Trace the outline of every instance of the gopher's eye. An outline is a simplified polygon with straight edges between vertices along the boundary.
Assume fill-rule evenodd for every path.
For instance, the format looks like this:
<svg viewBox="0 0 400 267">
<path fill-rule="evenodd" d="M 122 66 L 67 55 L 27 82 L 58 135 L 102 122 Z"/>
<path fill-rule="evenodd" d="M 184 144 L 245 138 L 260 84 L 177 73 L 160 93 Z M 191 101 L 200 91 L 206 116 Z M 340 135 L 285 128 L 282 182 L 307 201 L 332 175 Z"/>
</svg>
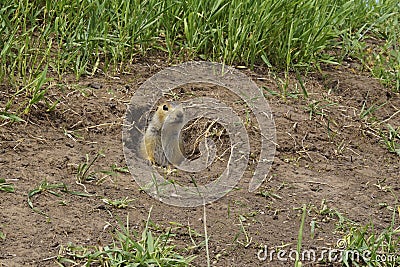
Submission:
<svg viewBox="0 0 400 267">
<path fill-rule="evenodd" d="M 163 105 L 163 109 L 164 111 L 168 111 L 168 106 L 167 105 Z"/>
</svg>

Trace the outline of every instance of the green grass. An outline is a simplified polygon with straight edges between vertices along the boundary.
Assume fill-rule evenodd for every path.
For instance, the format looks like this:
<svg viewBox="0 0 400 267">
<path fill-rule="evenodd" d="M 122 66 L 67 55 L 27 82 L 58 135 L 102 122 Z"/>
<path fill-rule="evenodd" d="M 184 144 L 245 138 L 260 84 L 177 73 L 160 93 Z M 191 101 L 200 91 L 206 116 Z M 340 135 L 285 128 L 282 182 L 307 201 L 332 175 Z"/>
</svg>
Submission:
<svg viewBox="0 0 400 267">
<path fill-rule="evenodd" d="M 126 224 L 119 223 L 119 226 L 115 233 L 113 243 L 104 247 L 98 246 L 90 247 L 76 246 L 71 244 L 66 248 L 62 249 L 58 258 L 58 263 L 62 266 L 70 266 L 70 264 L 82 266 L 110 266 L 114 267 L 121 266 L 161 266 L 165 267 L 174 266 L 188 266 L 194 257 L 185 257 L 180 255 L 171 244 L 171 240 L 174 236 L 171 231 L 163 232 L 156 236 L 152 233 L 150 226 L 150 212 L 144 229 L 140 235 L 129 228 L 129 218 L 127 218 Z"/>
<path fill-rule="evenodd" d="M 345 251 L 343 259 L 343 266 L 367 266 L 371 267 L 380 266 L 400 266 L 400 256 L 398 252 L 400 251 L 400 227 L 396 225 L 396 215 L 400 216 L 400 206 L 397 210 L 393 209 L 393 214 L 391 224 L 381 232 L 377 233 L 372 223 L 364 226 L 352 227 L 345 237 L 346 245 Z M 356 255 L 360 256 L 358 258 L 353 256 Z"/>
<path fill-rule="evenodd" d="M 6 239 L 6 235 L 1 231 L 0 232 L 0 240 L 5 240 Z"/>
<path fill-rule="evenodd" d="M 3 0 L 0 9 L 0 83 L 10 84 L 16 90 L 2 112 L 8 112 L 16 95 L 26 95 L 27 103 L 18 103 L 18 113 L 27 113 L 34 103 L 47 100 L 44 93 L 52 84 L 48 77 L 59 79 L 66 73 L 74 73 L 78 79 L 82 75 L 91 75 L 97 72 L 120 71 L 136 57 L 159 51 L 166 54 L 173 60 L 183 61 L 193 59 L 213 60 L 230 64 L 243 64 L 249 66 L 263 64 L 277 70 L 312 69 L 319 68 L 320 63 L 337 64 L 350 57 L 359 59 L 372 74 L 395 91 L 399 91 L 399 67 L 400 63 L 399 42 L 399 4 L 397 0 L 377 1 L 373 0 L 307 1 L 222 0 L 214 1 L 199 0 L 129 1 L 118 0 L 102 1 L 97 0 L 61 1 L 40 0 L 32 1 Z M 370 39 L 381 41 L 382 45 L 370 45 Z M 48 110 L 53 109 L 57 102 L 48 102 Z"/>
<path fill-rule="evenodd" d="M 88 181 L 97 179 L 96 178 L 96 172 L 89 172 L 92 166 L 100 157 L 104 157 L 104 155 L 100 152 L 98 152 L 93 158 L 91 161 L 88 154 L 86 154 L 85 158 L 85 162 L 83 163 L 78 164 L 76 174 L 76 180 L 78 184 L 81 184 Z"/>
<path fill-rule="evenodd" d="M 93 196 L 89 194 L 77 191 L 70 191 L 65 183 L 50 183 L 46 180 L 43 180 L 37 187 L 33 189 L 28 192 L 27 201 L 29 207 L 35 212 L 49 218 L 49 216 L 38 208 L 34 206 L 33 202 L 34 198 L 35 198 L 42 194 L 47 193 L 48 193 L 59 198 L 61 197 L 61 193 L 66 193 L 83 197 L 88 197 Z M 62 201 L 61 200 L 62 206 L 66 204 Z"/>
<path fill-rule="evenodd" d="M 301 221 L 299 229 L 297 242 L 296 253 L 297 251 L 296 256 L 295 267 L 300 267 L 302 266 L 302 262 L 300 260 L 301 251 L 302 247 L 303 233 L 304 226 L 307 213 L 307 205 L 305 204 L 303 204 L 302 210 L 302 214 Z"/>
<path fill-rule="evenodd" d="M 392 153 L 396 153 L 399 157 L 400 155 L 400 126 L 395 129 L 392 125 L 388 124 L 387 127 L 387 131 L 382 131 L 380 132 L 381 140 L 384 144 L 388 150 L 388 151 Z"/>
<path fill-rule="evenodd" d="M 262 1 L 228 1 L 224 0 L 216 1 L 191 0 L 185 1 L 169 0 L 161 2 L 153 0 L 143 1 L 73 1 L 24 1 L 6 0 L 1 10 L 2 28 L 1 42 L 5 45 L 1 52 L 2 59 L 8 63 L 2 69 L 2 74 L 15 70 L 25 76 L 33 73 L 47 62 L 56 73 L 62 74 L 68 71 L 74 71 L 78 77 L 83 74 L 95 72 L 99 66 L 115 66 L 128 61 L 138 54 L 143 54 L 152 49 L 166 51 L 172 57 L 179 53 L 183 56 L 223 61 L 227 63 L 240 62 L 248 65 L 264 61 L 276 67 L 308 66 L 312 63 L 328 60 L 329 56 L 320 54 L 324 49 L 333 47 L 338 44 L 337 38 L 342 36 L 351 41 L 362 39 L 371 35 L 397 42 L 395 28 L 388 28 L 389 22 L 396 18 L 396 1 L 387 1 L 379 5 L 373 0 L 343 1 Z"/>
<path fill-rule="evenodd" d="M 11 193 L 15 192 L 14 185 L 10 183 L 7 182 L 4 178 L 0 178 L 0 191 L 2 191 Z"/>
<path fill-rule="evenodd" d="M 396 200 L 394 206 L 385 205 L 387 209 L 391 211 L 392 218 L 389 224 L 379 231 L 375 227 L 373 223 L 361 225 L 351 220 L 335 209 L 329 208 L 323 199 L 320 207 L 303 205 L 303 207 L 294 209 L 302 212 L 297 241 L 296 256 L 296 261 L 294 266 L 303 266 L 298 255 L 303 255 L 302 246 L 303 239 L 307 237 L 303 235 L 303 229 L 307 226 L 306 221 L 311 218 L 310 227 L 310 238 L 314 240 L 315 231 L 319 231 L 319 224 L 327 222 L 327 219 L 335 221 L 336 227 L 335 233 L 342 235 L 342 238 L 338 239 L 336 243 L 336 248 L 329 248 L 333 255 L 320 254 L 326 258 L 319 258 L 321 264 L 329 264 L 329 261 L 337 262 L 346 267 L 355 266 L 362 266 L 375 267 L 379 266 L 386 267 L 399 266 L 400 262 L 400 256 L 398 252 L 400 251 L 400 228 L 398 222 L 400 215 L 400 207 L 396 196 L 390 188 L 386 188 L 392 193 Z"/>
</svg>

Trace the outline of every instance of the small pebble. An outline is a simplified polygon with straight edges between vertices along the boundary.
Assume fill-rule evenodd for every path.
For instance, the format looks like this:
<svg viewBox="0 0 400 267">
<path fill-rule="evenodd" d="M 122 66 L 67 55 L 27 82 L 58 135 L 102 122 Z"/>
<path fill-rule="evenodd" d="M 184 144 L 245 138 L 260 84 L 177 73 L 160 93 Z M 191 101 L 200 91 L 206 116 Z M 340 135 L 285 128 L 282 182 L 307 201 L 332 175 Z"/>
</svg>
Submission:
<svg viewBox="0 0 400 267">
<path fill-rule="evenodd" d="M 92 83 L 88 84 L 88 86 L 94 89 L 101 89 L 103 86 L 99 83 L 93 82 L 95 83 Z"/>
<path fill-rule="evenodd" d="M 64 144 L 68 147 L 73 148 L 74 146 L 74 144 L 70 143 L 68 143 Z"/>
</svg>

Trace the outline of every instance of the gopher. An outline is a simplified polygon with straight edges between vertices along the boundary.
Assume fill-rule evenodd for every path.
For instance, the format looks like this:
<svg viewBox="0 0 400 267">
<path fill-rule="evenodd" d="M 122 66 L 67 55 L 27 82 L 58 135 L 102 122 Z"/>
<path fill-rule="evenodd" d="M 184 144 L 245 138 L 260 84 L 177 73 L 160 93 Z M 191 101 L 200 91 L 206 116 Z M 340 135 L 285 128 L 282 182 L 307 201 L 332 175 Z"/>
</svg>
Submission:
<svg viewBox="0 0 400 267">
<path fill-rule="evenodd" d="M 167 102 L 159 105 L 148 126 L 141 142 L 141 152 L 142 156 L 153 164 L 157 164 L 165 167 L 169 164 L 178 165 L 185 159 L 182 153 L 182 138 L 180 132 L 182 128 L 184 120 L 184 112 L 181 104 L 177 102 Z M 163 147 L 161 134 L 163 134 L 164 148 Z"/>
</svg>

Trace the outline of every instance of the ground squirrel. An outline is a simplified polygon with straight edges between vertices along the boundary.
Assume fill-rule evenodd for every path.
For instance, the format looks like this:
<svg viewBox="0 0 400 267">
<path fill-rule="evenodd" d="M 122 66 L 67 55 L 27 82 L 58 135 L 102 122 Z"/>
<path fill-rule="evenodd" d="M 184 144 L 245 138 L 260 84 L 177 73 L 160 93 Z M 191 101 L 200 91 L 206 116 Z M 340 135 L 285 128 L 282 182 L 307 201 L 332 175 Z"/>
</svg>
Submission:
<svg viewBox="0 0 400 267">
<path fill-rule="evenodd" d="M 141 152 L 143 157 L 149 160 L 152 164 L 156 163 L 162 166 L 166 166 L 170 163 L 174 165 L 178 165 L 182 162 L 184 158 L 182 154 L 182 141 L 180 131 L 183 125 L 184 115 L 183 109 L 181 104 L 177 102 L 167 102 L 159 105 L 150 122 L 146 130 L 141 143 Z M 164 150 L 162 146 L 161 133 L 163 128 L 163 132 Z"/>
</svg>

